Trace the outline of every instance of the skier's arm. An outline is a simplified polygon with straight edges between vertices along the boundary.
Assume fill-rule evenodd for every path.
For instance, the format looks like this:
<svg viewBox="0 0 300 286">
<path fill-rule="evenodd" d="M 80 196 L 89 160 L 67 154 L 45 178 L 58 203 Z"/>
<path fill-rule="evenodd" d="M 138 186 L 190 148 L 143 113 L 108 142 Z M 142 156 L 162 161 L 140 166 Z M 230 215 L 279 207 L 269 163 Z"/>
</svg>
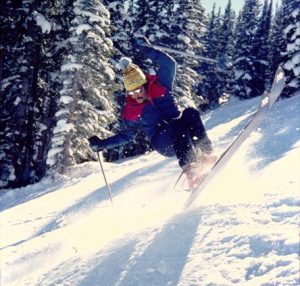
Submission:
<svg viewBox="0 0 300 286">
<path fill-rule="evenodd" d="M 168 121 L 172 119 L 177 118 L 180 114 L 179 110 L 172 93 L 173 84 L 175 79 L 176 73 L 176 62 L 171 56 L 164 52 L 158 49 L 152 47 L 147 39 L 143 37 L 133 40 L 134 45 L 137 46 L 141 53 L 146 57 L 151 59 L 154 64 L 159 66 L 159 69 L 157 71 L 157 76 L 158 74 L 160 84 L 167 88 L 167 92 L 164 96 L 155 99 L 154 103 L 156 107 L 164 116 L 164 120 Z"/>
<path fill-rule="evenodd" d="M 172 90 L 176 74 L 176 61 L 169 55 L 167 53 L 153 47 L 151 45 L 148 40 L 144 37 L 140 37 L 132 39 L 132 45 L 138 49 L 142 55 L 152 60 L 154 64 L 159 66 L 159 70 L 158 68 L 157 73 L 160 83 L 164 86 L 169 90 Z"/>
<path fill-rule="evenodd" d="M 101 140 L 101 144 L 103 149 L 108 149 L 116 147 L 121 146 L 128 143 L 133 141 L 135 138 L 138 131 L 138 125 L 136 122 L 126 121 L 124 120 L 122 123 L 121 129 L 117 134 L 105 139 Z"/>
<path fill-rule="evenodd" d="M 159 78 L 159 82 L 169 90 L 172 90 L 176 74 L 176 62 L 171 56 L 164 52 L 160 50 L 154 48 L 146 47 L 144 51 L 145 55 L 146 56 L 152 60 L 154 64 L 159 66 L 158 71 L 157 69 L 157 74 Z"/>
</svg>

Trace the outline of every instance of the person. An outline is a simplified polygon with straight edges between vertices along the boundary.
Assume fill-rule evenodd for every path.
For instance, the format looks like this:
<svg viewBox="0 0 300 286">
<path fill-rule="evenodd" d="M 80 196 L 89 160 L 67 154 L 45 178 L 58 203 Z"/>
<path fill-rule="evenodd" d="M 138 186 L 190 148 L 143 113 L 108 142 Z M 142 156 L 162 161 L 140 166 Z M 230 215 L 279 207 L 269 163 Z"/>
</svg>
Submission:
<svg viewBox="0 0 300 286">
<path fill-rule="evenodd" d="M 144 132 L 154 150 L 167 157 L 176 156 L 179 164 L 186 176 L 188 181 L 189 187 L 193 188 L 197 182 L 197 175 L 193 171 L 193 167 L 198 159 L 211 156 L 213 149 L 212 143 L 208 136 L 202 121 L 199 111 L 193 107 L 189 107 L 181 110 L 176 103 L 172 92 L 174 81 L 176 74 L 176 62 L 171 56 L 160 50 L 144 45 L 149 43 L 146 38 L 138 38 L 133 40 L 134 47 L 137 48 L 144 58 L 150 58 L 158 68 L 156 75 L 146 74 L 128 58 L 122 57 L 119 63 L 123 72 L 123 80 L 127 95 L 125 104 L 122 113 L 122 122 L 120 132 L 113 136 L 105 139 L 101 139 L 96 136 L 92 136 L 89 140 L 91 147 L 96 153 L 104 149 L 113 148 L 133 141 L 140 127 Z"/>
</svg>

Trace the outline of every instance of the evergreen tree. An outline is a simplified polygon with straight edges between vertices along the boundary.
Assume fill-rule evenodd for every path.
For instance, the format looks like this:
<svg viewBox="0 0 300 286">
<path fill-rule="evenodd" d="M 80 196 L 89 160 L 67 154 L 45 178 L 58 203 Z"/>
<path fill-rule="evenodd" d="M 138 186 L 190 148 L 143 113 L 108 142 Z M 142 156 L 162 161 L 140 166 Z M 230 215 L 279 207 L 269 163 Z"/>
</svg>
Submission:
<svg viewBox="0 0 300 286">
<path fill-rule="evenodd" d="M 51 30 L 48 37 L 43 36 L 42 46 L 43 64 L 39 66 L 40 71 L 39 73 L 40 81 L 39 86 L 42 86 L 44 91 L 40 90 L 35 115 L 35 121 L 41 131 L 37 132 L 35 137 L 36 153 L 33 157 L 35 162 L 39 164 L 36 172 L 38 180 L 47 172 L 47 166 L 46 162 L 54 127 L 55 127 L 55 113 L 57 109 L 57 100 L 59 97 L 59 89 L 61 88 L 60 69 L 63 60 L 65 49 L 65 40 L 69 35 L 69 31 L 65 28 L 72 19 L 72 17 L 69 11 L 69 7 L 72 3 L 71 0 L 59 1 L 44 2 L 40 9 L 41 12 L 46 16 L 49 21 L 49 26 L 51 23 Z"/>
<path fill-rule="evenodd" d="M 26 185 L 40 179 L 46 172 L 46 156 L 50 135 L 51 117 L 53 113 L 52 97 L 55 97 L 54 84 L 52 80 L 55 60 L 59 60 L 58 56 L 53 54 L 51 43 L 54 36 L 59 27 L 53 25 L 59 1 L 28 1 L 24 2 L 18 1 L 6 1 L 1 8 L 1 101 L 1 113 L 0 118 L 1 122 L 0 141 L 1 187 L 17 187 Z"/>
<path fill-rule="evenodd" d="M 287 45 L 287 41 L 284 34 L 284 20 L 283 22 L 285 10 L 284 1 L 281 6 L 277 7 L 276 11 L 272 25 L 270 35 L 270 47 L 268 55 L 268 59 L 267 78 L 269 85 L 270 85 L 273 78 L 275 74 L 277 67 L 282 64 L 283 60 L 283 56 L 282 55 L 284 52 Z"/>
<path fill-rule="evenodd" d="M 199 92 L 206 101 L 209 106 L 215 106 L 218 104 L 218 100 L 220 92 L 220 79 L 218 75 L 216 66 L 210 63 L 203 61 L 200 65 L 199 70 L 203 78 L 199 86 Z M 205 49 L 203 55 L 210 58 L 216 59 L 219 55 L 219 43 L 220 29 L 221 27 L 219 17 L 220 12 L 217 16 L 215 12 L 216 7 L 214 3 L 208 26 L 207 31 L 204 37 Z"/>
<path fill-rule="evenodd" d="M 219 44 L 221 53 L 224 53 L 230 62 L 232 60 L 234 53 L 234 44 L 233 46 L 234 38 L 234 33 L 235 17 L 235 13 L 232 9 L 231 4 L 231 0 L 229 0 L 227 5 L 225 9 L 224 16 L 223 16 L 221 29 L 219 37 Z"/>
<path fill-rule="evenodd" d="M 267 68 L 269 64 L 268 60 L 268 56 L 269 50 L 273 47 L 270 47 L 270 33 L 272 13 L 272 0 L 271 0 L 269 5 L 267 0 L 265 0 L 263 8 L 256 32 L 254 37 L 252 54 L 255 55 L 254 67 L 255 71 L 254 76 L 254 81 L 256 89 L 258 94 L 262 94 L 266 88 L 265 84 L 267 80 Z"/>
<path fill-rule="evenodd" d="M 255 79 L 256 74 L 255 65 L 255 61 L 256 59 L 253 53 L 253 45 L 258 25 L 259 7 L 258 0 L 246 0 L 237 22 L 235 34 L 236 41 L 235 45 L 234 66 L 235 72 L 233 89 L 233 93 L 243 99 L 250 98 L 261 94 L 261 86 L 259 86 Z"/>
<path fill-rule="evenodd" d="M 107 11 L 99 1 L 66 1 L 6 1 L 1 10 L 1 25 L 2 29 L 1 38 L 1 124 L 3 128 L 0 133 L 1 149 L 1 187 L 15 187 L 22 186 L 40 179 L 47 171 L 47 162 L 51 167 L 53 171 L 62 170 L 65 166 L 86 160 L 92 156 L 86 138 L 96 130 L 103 136 L 108 133 L 108 126 L 113 119 L 111 94 L 114 88 L 114 73 L 107 61 L 110 56 L 112 44 L 106 35 L 109 24 Z M 53 147 L 49 151 L 51 141 Z"/>
<path fill-rule="evenodd" d="M 215 14 L 215 6 L 214 4 L 207 30 L 204 38 L 205 48 L 204 56 L 220 60 L 224 59 L 228 62 L 232 61 L 233 51 L 233 33 L 235 16 L 231 8 L 231 1 L 229 1 L 225 10 L 225 14 L 222 16 L 219 8 L 218 14 Z M 207 101 L 207 104 L 211 107 L 215 107 L 219 104 L 222 97 L 228 97 L 228 93 L 230 90 L 230 85 L 233 77 L 231 68 L 221 69 L 219 66 L 210 64 L 203 61 L 200 66 L 200 72 L 203 77 L 202 83 L 199 86 L 199 91 Z"/>
<path fill-rule="evenodd" d="M 120 57 L 120 55 L 128 55 L 132 54 L 131 47 L 128 43 L 132 36 L 133 28 L 133 24 L 132 10 L 133 6 L 132 1 L 118 0 L 105 0 L 103 1 L 110 13 L 111 23 L 111 39 L 113 40 L 114 46 L 116 49 L 116 54 L 117 54 L 114 58 Z M 129 7 L 126 9 L 126 3 L 128 3 Z"/>
<path fill-rule="evenodd" d="M 55 115 L 56 122 L 56 126 L 53 131 L 52 143 L 52 147 L 48 154 L 47 163 L 51 170 L 63 172 L 66 167 L 75 163 L 79 163 L 91 158 L 95 154 L 89 149 L 88 137 L 96 133 L 102 138 L 111 134 L 108 130 L 110 125 L 115 119 L 113 111 L 113 93 L 116 88 L 113 83 L 115 79 L 115 74 L 108 60 L 111 54 L 113 45 L 111 41 L 108 37 L 110 23 L 108 11 L 99 0 L 86 1 L 84 0 L 78 0 L 73 3 L 74 20 L 72 20 L 70 30 L 71 34 L 67 41 L 67 54 L 61 68 L 62 89 L 60 91 L 60 97 L 58 101 L 58 110 Z"/>
<path fill-rule="evenodd" d="M 137 33 L 145 36 L 150 39 L 153 43 L 162 37 L 167 35 L 164 30 L 162 23 L 165 17 L 170 17 L 170 7 L 172 6 L 172 2 L 163 2 L 155 0 L 151 0 L 147 1 L 147 5 L 145 5 L 144 1 L 138 0 L 137 2 L 136 0 L 135 27 Z"/>
<path fill-rule="evenodd" d="M 224 100 L 226 100 L 228 96 L 232 91 L 232 83 L 234 74 L 233 67 L 232 63 L 234 55 L 234 37 L 235 17 L 235 13 L 233 9 L 232 11 L 231 4 L 231 0 L 229 0 L 227 5 L 225 9 L 224 15 L 222 20 L 222 24 L 220 32 L 219 41 L 220 52 L 219 59 L 226 62 L 225 72 L 222 72 L 221 76 L 222 82 L 222 94 L 220 94 L 220 97 L 224 97 Z"/>
<path fill-rule="evenodd" d="M 132 33 L 133 37 L 140 35 L 144 36 L 149 39 L 151 43 L 157 44 L 161 44 L 172 45 L 172 38 L 170 35 L 172 32 L 172 27 L 174 20 L 174 12 L 173 1 L 166 1 L 162 2 L 157 0 L 148 1 L 146 2 L 142 0 L 138 0 L 134 2 L 132 10 L 133 26 Z M 133 56 L 135 61 L 143 68 L 148 71 L 151 65 L 149 62 L 145 62 L 144 56 L 134 52 Z"/>
<path fill-rule="evenodd" d="M 215 11 L 216 7 L 214 3 L 213 8 L 209 22 L 208 28 L 205 37 L 205 45 L 206 47 L 204 55 L 209 57 L 212 58 L 217 58 L 219 55 L 220 50 L 219 43 L 219 39 L 221 27 L 220 20 L 220 9 L 218 14 L 215 13 Z"/>
<path fill-rule="evenodd" d="M 206 17 L 204 8 L 201 0 L 179 0 L 177 4 L 175 12 L 174 23 L 172 26 L 172 38 L 176 40 L 172 47 L 178 50 L 193 53 L 197 55 L 201 55 L 203 51 L 202 39 L 205 31 Z M 203 103 L 203 99 L 199 93 L 198 88 L 201 78 L 196 71 L 199 65 L 199 60 L 189 57 L 175 56 L 178 63 L 178 71 L 175 84 L 175 92 L 178 96 L 179 102 L 182 106 L 190 105 L 195 103 L 197 107 Z"/>
<path fill-rule="evenodd" d="M 287 79 L 285 93 L 286 96 L 290 96 L 300 93 L 300 35 L 299 31 L 300 15 L 300 0 L 291 0 L 284 2 L 287 6 L 285 17 L 285 26 L 284 33 L 287 40 L 287 44 L 286 49 L 284 54 L 286 58 L 285 62 L 284 67 L 287 72 Z"/>
</svg>

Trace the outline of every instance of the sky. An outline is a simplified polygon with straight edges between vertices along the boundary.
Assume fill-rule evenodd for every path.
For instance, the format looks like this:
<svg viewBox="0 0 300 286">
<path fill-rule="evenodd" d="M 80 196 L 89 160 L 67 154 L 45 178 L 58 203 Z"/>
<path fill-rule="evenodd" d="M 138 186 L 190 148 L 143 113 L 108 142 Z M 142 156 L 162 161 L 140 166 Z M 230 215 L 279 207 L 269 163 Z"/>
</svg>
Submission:
<svg viewBox="0 0 300 286">
<path fill-rule="evenodd" d="M 216 8 L 221 7 L 221 8 L 223 12 L 228 3 L 228 0 L 203 0 L 203 4 L 207 12 L 210 13 L 212 9 L 214 3 L 216 3 Z M 244 1 L 242 0 L 231 0 L 232 6 L 232 7 L 235 11 L 239 11 L 243 6 L 244 5 Z"/>
<path fill-rule="evenodd" d="M 203 4 L 208 14 L 209 13 L 210 13 L 212 9 L 214 3 L 216 3 L 216 8 L 221 7 L 222 11 L 223 12 L 228 3 L 228 0 L 203 0 Z M 243 6 L 245 2 L 244 0 L 231 0 L 232 6 L 232 7 L 236 12 L 240 11 Z M 276 1 L 273 2 L 273 7 L 277 6 L 275 5 L 277 1 Z M 262 0 L 259 2 L 263 3 L 263 1 Z M 278 0 L 278 1 L 279 3 L 280 1 Z"/>
</svg>

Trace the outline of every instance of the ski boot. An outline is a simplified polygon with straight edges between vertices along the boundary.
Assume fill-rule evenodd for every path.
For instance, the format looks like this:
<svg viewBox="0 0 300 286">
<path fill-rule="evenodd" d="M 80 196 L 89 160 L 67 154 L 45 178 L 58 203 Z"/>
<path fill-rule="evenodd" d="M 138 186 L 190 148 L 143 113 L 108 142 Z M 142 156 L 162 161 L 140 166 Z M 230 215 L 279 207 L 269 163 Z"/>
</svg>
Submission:
<svg viewBox="0 0 300 286">
<path fill-rule="evenodd" d="M 198 168 L 197 164 L 193 162 L 187 165 L 183 168 L 183 173 L 185 174 L 187 181 L 189 189 L 192 190 L 196 188 L 201 182 L 204 179 L 205 175 L 205 174 L 200 171 L 202 170 Z"/>
</svg>

